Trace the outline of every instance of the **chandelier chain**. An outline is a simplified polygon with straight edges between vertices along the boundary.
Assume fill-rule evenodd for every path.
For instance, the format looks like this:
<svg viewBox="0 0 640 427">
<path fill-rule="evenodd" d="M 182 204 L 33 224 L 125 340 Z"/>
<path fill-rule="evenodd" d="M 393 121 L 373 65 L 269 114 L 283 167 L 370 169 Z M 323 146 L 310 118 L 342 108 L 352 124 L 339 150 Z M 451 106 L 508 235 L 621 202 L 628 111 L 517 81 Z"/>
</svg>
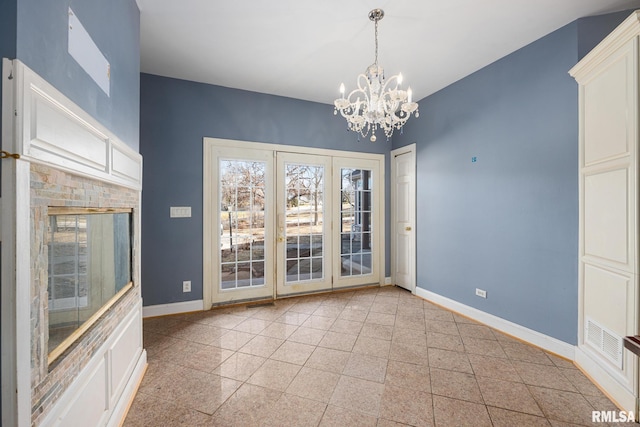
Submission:
<svg viewBox="0 0 640 427">
<path fill-rule="evenodd" d="M 380 20 L 376 19 L 375 22 L 375 60 L 374 64 L 375 64 L 377 68 L 378 65 L 378 21 Z"/>
</svg>

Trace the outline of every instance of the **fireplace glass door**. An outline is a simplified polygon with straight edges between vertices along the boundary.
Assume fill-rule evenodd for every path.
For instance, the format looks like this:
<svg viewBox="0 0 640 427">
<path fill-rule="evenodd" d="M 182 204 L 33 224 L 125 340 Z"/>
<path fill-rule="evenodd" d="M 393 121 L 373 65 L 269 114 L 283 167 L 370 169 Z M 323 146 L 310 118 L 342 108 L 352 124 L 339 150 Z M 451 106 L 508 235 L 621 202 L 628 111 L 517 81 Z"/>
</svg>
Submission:
<svg viewBox="0 0 640 427">
<path fill-rule="evenodd" d="M 55 350 L 89 321 L 129 284 L 132 280 L 131 233 L 131 212 L 107 213 L 92 213 L 66 212 L 64 208 L 50 208 L 49 222 L 47 231 L 48 251 L 48 345 L 49 353 Z"/>
</svg>

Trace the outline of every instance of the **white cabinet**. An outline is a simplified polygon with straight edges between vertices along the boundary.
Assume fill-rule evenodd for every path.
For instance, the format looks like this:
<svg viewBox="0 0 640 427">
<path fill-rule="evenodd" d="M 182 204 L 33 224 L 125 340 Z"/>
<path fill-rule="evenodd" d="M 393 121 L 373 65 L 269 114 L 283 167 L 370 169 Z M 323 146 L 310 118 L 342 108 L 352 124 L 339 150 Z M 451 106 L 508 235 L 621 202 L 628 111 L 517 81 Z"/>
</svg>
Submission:
<svg viewBox="0 0 640 427">
<path fill-rule="evenodd" d="M 569 72 L 579 84 L 580 146 L 579 151 L 579 332 L 576 362 L 625 410 L 637 412 L 638 380 L 638 357 L 623 348 L 623 336 L 639 334 L 638 245 L 638 175 L 639 67 L 640 11 L 636 11 L 621 24 Z"/>
</svg>

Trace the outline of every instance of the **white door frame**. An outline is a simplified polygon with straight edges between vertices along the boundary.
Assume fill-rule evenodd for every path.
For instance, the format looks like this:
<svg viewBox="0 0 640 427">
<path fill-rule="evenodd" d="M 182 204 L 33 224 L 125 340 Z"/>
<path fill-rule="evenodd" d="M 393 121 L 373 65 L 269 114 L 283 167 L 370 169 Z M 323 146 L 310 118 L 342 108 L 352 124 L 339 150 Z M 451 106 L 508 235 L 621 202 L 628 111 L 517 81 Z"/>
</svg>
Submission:
<svg viewBox="0 0 640 427">
<path fill-rule="evenodd" d="M 211 185 L 213 178 L 218 171 L 214 159 L 213 151 L 218 147 L 235 147 L 246 151 L 255 150 L 270 150 L 276 152 L 303 154 L 311 154 L 344 158 L 377 160 L 383 166 L 385 155 L 379 154 L 336 150 L 244 141 L 204 137 L 203 142 L 203 271 L 203 307 L 205 311 L 212 307 L 214 288 L 214 284 L 212 260 L 212 251 L 216 250 L 211 228 L 215 220 L 213 209 Z M 385 235 L 384 230 L 385 218 L 384 209 L 379 209 L 379 230 L 375 230 L 379 236 L 379 248 L 376 260 L 379 266 L 385 266 Z M 380 267 L 378 271 L 378 277 L 372 277 L 373 281 L 380 285 L 384 284 L 384 268 Z M 385 193 L 381 187 L 378 199 L 379 206 L 385 206 Z M 379 175 L 380 184 L 385 182 L 384 169 L 382 166 Z M 275 230 L 275 219 L 273 225 Z"/>
<path fill-rule="evenodd" d="M 416 206 L 416 189 L 415 176 L 416 154 L 416 143 L 414 143 L 391 151 L 391 176 L 390 180 L 391 190 L 391 253 L 391 280 L 393 285 L 397 284 L 396 278 L 398 265 L 397 258 L 398 250 L 395 237 L 398 230 L 397 229 L 396 219 L 397 195 L 395 190 L 396 184 L 397 157 L 404 154 L 413 154 L 413 161 L 414 179 L 412 184 L 409 189 L 409 195 L 413 208 L 409 213 L 409 223 L 407 232 L 409 240 L 409 259 L 410 265 L 409 270 L 411 275 L 410 282 L 410 290 L 414 295 L 416 291 L 416 216 L 415 208 Z"/>
</svg>

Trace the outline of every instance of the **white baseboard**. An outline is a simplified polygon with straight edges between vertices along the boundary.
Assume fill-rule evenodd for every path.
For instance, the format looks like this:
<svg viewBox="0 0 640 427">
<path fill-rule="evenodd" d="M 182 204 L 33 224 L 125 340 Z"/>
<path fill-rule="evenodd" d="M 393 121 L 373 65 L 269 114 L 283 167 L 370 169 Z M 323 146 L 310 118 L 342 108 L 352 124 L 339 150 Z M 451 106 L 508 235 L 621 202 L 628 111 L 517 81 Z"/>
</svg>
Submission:
<svg viewBox="0 0 640 427">
<path fill-rule="evenodd" d="M 192 300 L 194 301 L 189 301 L 174 303 L 156 305 L 143 307 L 143 318 L 153 317 L 197 311 L 202 311 L 204 308 L 204 304 L 203 300 Z"/>
<path fill-rule="evenodd" d="M 118 402 L 114 408 L 113 412 L 107 425 L 109 427 L 121 426 L 130 404 L 135 396 L 139 385 L 145 372 L 147 364 L 147 355 L 146 350 L 143 350 L 129 379 Z"/>
<path fill-rule="evenodd" d="M 416 295 L 434 303 L 456 312 L 512 336 L 532 344 L 543 349 L 571 360 L 575 360 L 575 355 L 576 347 L 572 345 L 557 339 L 485 312 L 458 302 L 416 286 Z"/>
<path fill-rule="evenodd" d="M 392 281 L 391 277 L 385 277 L 384 282 L 384 286 L 391 285 L 392 283 Z"/>
<path fill-rule="evenodd" d="M 576 355 L 575 360 L 576 364 L 595 382 L 620 409 L 637 413 L 636 403 L 636 399 L 632 391 L 623 386 L 622 382 L 625 378 L 616 379 L 617 375 L 603 367 L 601 362 L 599 362 L 590 355 L 588 349 L 584 349 L 578 346 L 575 351 Z"/>
</svg>

